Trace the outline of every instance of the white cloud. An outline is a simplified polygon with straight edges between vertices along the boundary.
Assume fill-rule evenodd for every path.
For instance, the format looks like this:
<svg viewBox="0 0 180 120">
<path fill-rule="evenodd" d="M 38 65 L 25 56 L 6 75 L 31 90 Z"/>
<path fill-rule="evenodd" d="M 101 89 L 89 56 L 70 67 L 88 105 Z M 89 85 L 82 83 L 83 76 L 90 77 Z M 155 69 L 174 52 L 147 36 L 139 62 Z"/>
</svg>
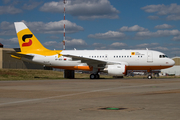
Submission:
<svg viewBox="0 0 180 120">
<path fill-rule="evenodd" d="M 178 36 L 173 37 L 172 41 L 173 40 L 176 41 L 180 41 L 180 35 Z"/>
<path fill-rule="evenodd" d="M 159 46 L 159 47 L 150 48 L 152 49 L 162 51 L 168 51 L 169 49 L 168 48 Z"/>
<path fill-rule="evenodd" d="M 13 30 L 2 30 L 4 31 L 0 30 L 0 36 L 12 35 L 16 35 L 15 29 Z"/>
<path fill-rule="evenodd" d="M 30 29 L 34 30 L 35 32 L 42 33 L 49 33 L 51 34 L 64 33 L 64 24 L 65 22 L 66 33 L 74 33 L 79 31 L 83 31 L 84 30 L 83 27 L 76 25 L 76 23 L 73 23 L 67 20 L 60 20 L 62 21 L 48 22 L 50 23 L 36 22 L 26 22 L 24 21 L 25 24 L 30 27 Z"/>
<path fill-rule="evenodd" d="M 45 42 L 44 45 L 45 46 L 49 46 L 47 47 L 52 46 L 57 46 L 55 45 L 60 44 L 56 41 L 47 41 L 49 42 Z"/>
<path fill-rule="evenodd" d="M 102 43 L 93 43 L 92 47 L 93 47 L 97 50 L 107 50 L 108 48 L 106 47 L 108 46 Z"/>
<path fill-rule="evenodd" d="M 146 29 L 137 25 L 135 25 L 131 27 L 125 26 L 124 26 L 118 30 L 123 32 L 127 31 L 131 32 L 138 31 L 148 31 L 148 29 Z"/>
<path fill-rule="evenodd" d="M 159 43 L 151 43 L 152 47 L 153 46 L 159 45 Z"/>
<path fill-rule="evenodd" d="M 160 37 L 173 36 L 180 35 L 180 31 L 178 30 L 159 30 L 156 32 L 152 32 L 148 31 L 144 32 L 140 32 L 136 33 L 135 38 L 136 39 L 145 39 L 153 37 Z"/>
<path fill-rule="evenodd" d="M 11 23 L 6 21 L 2 21 L 4 22 L 1 22 L 0 27 L 0 29 L 4 30 L 8 30 L 16 28 L 13 26 L 15 25 Z"/>
<path fill-rule="evenodd" d="M 24 22 L 29 28 L 33 33 L 42 33 L 55 34 L 64 33 L 64 22 L 66 26 L 66 33 L 73 33 L 81 31 L 85 30 L 84 29 L 83 27 L 79 26 L 74 23 L 71 22 L 67 20 L 64 21 L 64 20 L 52 22 L 47 23 L 41 22 L 27 22 L 23 20 L 22 22 Z M 5 21 L 1 23 L 0 28 L 0 35 L 15 35 L 15 30 L 14 25 L 15 24 L 11 23 Z"/>
<path fill-rule="evenodd" d="M 65 44 L 66 48 L 70 49 L 79 48 L 86 48 L 87 46 L 87 44 L 84 40 L 80 39 L 72 39 L 70 40 L 65 40 Z M 47 42 L 46 42 L 43 44 L 44 46 L 58 49 L 62 49 L 61 46 L 62 48 L 63 44 L 62 42 L 53 41 L 49 41 Z"/>
<path fill-rule="evenodd" d="M 125 43 L 117 42 L 115 42 L 109 45 L 101 43 L 93 43 L 92 47 L 93 47 L 97 50 L 114 50 L 125 49 L 129 46 Z"/>
<path fill-rule="evenodd" d="M 158 5 L 148 5 L 144 7 L 140 8 L 146 12 L 151 13 L 156 13 L 156 14 L 161 16 L 164 15 L 169 15 L 165 18 L 168 20 L 180 20 L 180 15 L 179 17 L 180 11 L 180 5 L 175 4 L 177 3 L 173 3 L 169 5 L 160 4 Z M 154 17 L 148 17 L 150 19 Z"/>
<path fill-rule="evenodd" d="M 114 42 L 116 43 L 113 43 L 109 46 L 114 47 L 122 47 L 127 46 L 127 44 L 118 42 Z"/>
<path fill-rule="evenodd" d="M 29 1 L 28 3 L 26 2 L 23 6 L 22 8 L 26 10 L 31 10 L 35 8 L 41 4 L 42 2 Z"/>
<path fill-rule="evenodd" d="M 138 48 L 148 48 L 159 45 L 159 43 L 145 43 L 141 44 L 135 46 Z"/>
<path fill-rule="evenodd" d="M 16 37 L 14 38 L 9 39 L 9 41 L 15 43 L 19 43 L 18 40 L 18 38 Z"/>
<path fill-rule="evenodd" d="M 172 48 L 172 50 L 180 51 L 180 48 Z"/>
<path fill-rule="evenodd" d="M 149 13 L 157 12 L 163 9 L 165 6 L 164 4 L 160 5 L 161 4 L 157 5 L 148 5 L 144 7 L 140 8 L 142 9 Z"/>
<path fill-rule="evenodd" d="M 0 27 L 0 35 L 15 35 L 16 34 L 14 24 L 11 23 L 6 21 L 2 21 L 4 22 L 1 22 Z"/>
<path fill-rule="evenodd" d="M 80 39 L 73 39 L 71 40 L 65 40 L 66 45 L 71 47 L 76 46 L 76 47 L 79 46 L 86 46 L 87 44 L 84 40 Z"/>
<path fill-rule="evenodd" d="M 15 6 L 0 6 L 0 15 L 5 14 L 17 14 L 22 12 L 22 10 L 14 7 Z"/>
<path fill-rule="evenodd" d="M 148 43 L 144 43 L 142 44 L 136 45 L 136 47 L 146 47 L 150 45 Z"/>
<path fill-rule="evenodd" d="M 169 20 L 180 20 L 180 15 L 168 15 L 166 19 Z"/>
<path fill-rule="evenodd" d="M 144 44 L 139 44 L 135 46 L 133 46 L 133 49 L 144 49 L 144 51 L 147 47 L 149 50 L 155 50 L 160 51 L 163 52 L 161 51 L 168 52 L 169 49 L 167 47 L 161 46 L 159 46 L 163 44 L 155 43 L 142 43 Z"/>
<path fill-rule="evenodd" d="M 105 18 L 114 19 L 119 18 L 118 15 L 120 13 L 117 9 L 112 6 L 108 0 L 68 0 L 68 2 L 66 4 L 66 12 L 67 14 L 71 14 L 72 16 L 76 16 L 80 19 L 88 19 Z M 40 11 L 58 13 L 63 13 L 64 11 L 64 5 L 63 1 L 56 2 L 52 1 L 54 2 L 49 2 L 44 4 L 40 9 Z"/>
<path fill-rule="evenodd" d="M 98 33 L 94 35 L 92 34 L 88 35 L 89 38 L 101 39 L 108 40 L 119 40 L 126 39 L 126 35 L 124 33 L 120 32 L 113 31 L 109 31 L 105 33 Z"/>
<path fill-rule="evenodd" d="M 158 25 L 154 27 L 157 29 L 170 29 L 174 27 L 171 25 L 165 24 L 161 24 L 163 25 Z"/>
<path fill-rule="evenodd" d="M 6 39 L 0 38 L 0 44 L 1 42 L 4 46 L 5 47 L 12 47 L 10 48 L 14 47 L 12 48 L 19 47 L 19 45 L 18 38 L 16 37 L 14 38 Z"/>
<path fill-rule="evenodd" d="M 114 50 L 127 49 L 128 47 L 129 46 L 125 43 L 117 42 L 115 42 L 108 46 L 109 49 Z"/>
<path fill-rule="evenodd" d="M 174 3 L 170 5 L 165 5 L 163 4 L 159 5 L 161 4 L 157 5 L 148 5 L 144 7 L 140 8 L 142 9 L 149 13 L 157 12 L 158 15 L 162 15 L 175 14 L 179 14 L 180 12 L 180 5 L 178 5 L 175 3 Z"/>
</svg>

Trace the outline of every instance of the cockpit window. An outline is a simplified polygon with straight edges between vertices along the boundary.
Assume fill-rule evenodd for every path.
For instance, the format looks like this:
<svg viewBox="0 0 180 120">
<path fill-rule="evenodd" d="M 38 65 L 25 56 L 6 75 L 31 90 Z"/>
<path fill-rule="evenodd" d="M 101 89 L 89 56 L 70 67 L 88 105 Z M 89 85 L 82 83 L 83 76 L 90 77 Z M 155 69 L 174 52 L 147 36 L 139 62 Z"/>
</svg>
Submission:
<svg viewBox="0 0 180 120">
<path fill-rule="evenodd" d="M 166 55 L 159 55 L 159 58 L 168 58 L 168 56 Z"/>
</svg>

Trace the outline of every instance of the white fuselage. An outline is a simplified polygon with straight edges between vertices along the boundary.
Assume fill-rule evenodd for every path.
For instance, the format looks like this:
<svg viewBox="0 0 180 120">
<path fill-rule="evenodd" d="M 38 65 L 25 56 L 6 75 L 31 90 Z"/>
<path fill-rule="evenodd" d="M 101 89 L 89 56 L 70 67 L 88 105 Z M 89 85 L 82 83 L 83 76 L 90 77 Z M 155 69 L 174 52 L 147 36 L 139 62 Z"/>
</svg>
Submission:
<svg viewBox="0 0 180 120">
<path fill-rule="evenodd" d="M 50 56 L 34 55 L 33 59 L 29 60 L 29 58 L 28 61 L 30 61 L 34 62 L 48 66 L 51 66 L 56 68 L 78 70 L 81 68 L 77 66 L 90 66 L 86 63 L 82 63 L 80 59 L 79 60 L 75 60 L 70 57 L 66 57 L 66 55 L 71 54 L 69 55 L 77 56 L 81 58 L 87 58 L 92 60 L 98 60 L 106 62 L 106 64 L 123 64 L 127 66 L 127 70 L 148 70 L 161 69 L 170 67 L 174 65 L 174 61 L 172 59 L 168 58 L 162 53 L 157 51 L 147 50 L 64 50 L 59 54 L 62 54 L 62 56 L 58 58 L 58 54 L 56 55 Z M 98 68 L 98 67 L 92 64 L 91 66 Z M 89 69 L 84 69 L 84 68 L 81 70 L 91 70 Z M 23 59 L 26 60 L 28 60 L 27 59 Z"/>
</svg>

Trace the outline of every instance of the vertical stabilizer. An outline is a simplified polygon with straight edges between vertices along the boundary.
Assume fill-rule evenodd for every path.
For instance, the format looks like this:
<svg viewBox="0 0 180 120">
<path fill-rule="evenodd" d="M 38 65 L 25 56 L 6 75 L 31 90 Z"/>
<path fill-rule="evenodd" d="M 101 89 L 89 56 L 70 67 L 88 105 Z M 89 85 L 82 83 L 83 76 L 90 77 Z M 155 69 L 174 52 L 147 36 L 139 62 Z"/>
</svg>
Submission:
<svg viewBox="0 0 180 120">
<path fill-rule="evenodd" d="M 47 50 L 39 41 L 34 35 L 23 22 L 15 22 L 14 25 L 15 23 L 15 27 L 19 43 L 19 45 L 22 53 L 23 52 L 34 53 L 36 51 L 43 51 Z"/>
</svg>

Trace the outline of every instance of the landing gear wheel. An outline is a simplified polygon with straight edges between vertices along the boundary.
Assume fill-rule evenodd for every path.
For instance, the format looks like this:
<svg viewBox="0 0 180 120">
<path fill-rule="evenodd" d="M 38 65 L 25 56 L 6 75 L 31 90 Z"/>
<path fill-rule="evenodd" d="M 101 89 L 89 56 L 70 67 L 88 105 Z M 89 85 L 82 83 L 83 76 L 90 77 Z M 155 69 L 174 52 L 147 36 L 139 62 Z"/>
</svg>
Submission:
<svg viewBox="0 0 180 120">
<path fill-rule="evenodd" d="M 99 79 L 99 74 L 94 75 L 96 76 L 96 79 Z"/>
<path fill-rule="evenodd" d="M 90 79 L 99 79 L 99 74 L 91 74 L 90 77 Z"/>
<path fill-rule="evenodd" d="M 96 75 L 95 74 L 91 74 L 90 77 L 90 79 L 95 79 L 96 77 Z"/>
<path fill-rule="evenodd" d="M 147 77 L 148 79 L 152 79 L 152 75 L 148 75 Z"/>
</svg>

